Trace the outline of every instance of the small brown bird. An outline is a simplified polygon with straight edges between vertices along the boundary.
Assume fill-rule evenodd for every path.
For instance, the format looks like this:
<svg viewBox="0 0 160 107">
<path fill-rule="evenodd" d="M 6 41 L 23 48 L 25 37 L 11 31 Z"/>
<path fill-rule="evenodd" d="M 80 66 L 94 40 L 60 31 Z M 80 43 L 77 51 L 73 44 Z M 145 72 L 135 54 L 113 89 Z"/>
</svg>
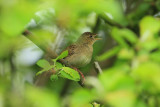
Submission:
<svg viewBox="0 0 160 107">
<path fill-rule="evenodd" d="M 82 34 L 77 41 L 66 48 L 65 50 L 68 50 L 68 55 L 69 56 L 65 57 L 64 61 L 68 64 L 75 67 L 79 68 L 83 67 L 89 63 L 91 61 L 92 57 L 93 49 L 93 45 L 95 42 L 96 41 L 100 39 L 101 38 L 96 38 L 97 34 L 88 32 L 86 32 Z"/>
<path fill-rule="evenodd" d="M 83 85 L 85 79 L 83 74 L 80 70 L 76 69 L 79 68 L 83 67 L 89 63 L 90 63 L 90 62 L 92 58 L 93 48 L 93 44 L 98 40 L 102 38 L 96 38 L 97 34 L 92 33 L 88 32 L 86 32 L 82 34 L 76 42 L 67 47 L 67 48 L 63 51 L 68 50 L 68 56 L 61 60 L 60 62 L 71 67 L 80 73 L 81 77 L 82 77 L 81 80 L 80 84 Z M 52 73 L 52 71 L 48 72 L 45 72 L 41 75 L 37 77 L 35 81 L 35 85 L 40 86 L 42 86 L 46 84 L 50 77 L 50 75 L 54 74 L 54 69 Z M 49 57 L 55 58 L 56 55 L 56 57 L 59 55 L 57 55 L 52 52 L 49 48 L 47 52 L 50 53 L 47 55 L 52 55 Z M 55 57 L 52 57 L 53 53 Z"/>
<path fill-rule="evenodd" d="M 90 62 L 92 58 L 93 49 L 93 45 L 96 41 L 102 39 L 100 38 L 96 38 L 97 34 L 89 32 L 86 32 L 82 34 L 77 41 L 66 48 L 65 50 L 68 50 L 68 56 L 64 58 L 64 60 L 65 64 L 66 64 L 70 66 L 72 66 L 72 68 L 79 72 L 82 78 L 81 77 L 81 82 L 79 83 L 83 86 L 85 78 L 82 72 L 78 69 L 76 68 L 80 68 L 83 67 L 89 63 L 90 63 Z"/>
</svg>

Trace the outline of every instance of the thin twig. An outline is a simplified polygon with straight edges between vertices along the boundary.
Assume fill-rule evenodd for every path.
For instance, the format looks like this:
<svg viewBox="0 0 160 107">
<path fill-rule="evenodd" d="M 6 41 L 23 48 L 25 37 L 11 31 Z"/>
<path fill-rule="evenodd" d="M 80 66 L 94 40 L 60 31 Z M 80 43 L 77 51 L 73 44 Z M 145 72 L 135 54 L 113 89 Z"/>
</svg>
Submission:
<svg viewBox="0 0 160 107">
<path fill-rule="evenodd" d="M 13 76 L 15 74 L 16 70 L 13 60 L 13 54 L 11 54 L 11 57 L 9 59 L 11 71 L 11 75 Z"/>
<path fill-rule="evenodd" d="M 96 61 L 94 62 L 97 73 L 102 74 L 103 73 L 101 68 L 98 62 Z"/>
<path fill-rule="evenodd" d="M 12 53 L 9 59 L 10 66 L 11 78 L 11 85 L 14 90 L 16 87 L 14 81 L 15 83 L 15 79 L 16 69 L 15 64 L 13 58 L 13 53 Z"/>
</svg>

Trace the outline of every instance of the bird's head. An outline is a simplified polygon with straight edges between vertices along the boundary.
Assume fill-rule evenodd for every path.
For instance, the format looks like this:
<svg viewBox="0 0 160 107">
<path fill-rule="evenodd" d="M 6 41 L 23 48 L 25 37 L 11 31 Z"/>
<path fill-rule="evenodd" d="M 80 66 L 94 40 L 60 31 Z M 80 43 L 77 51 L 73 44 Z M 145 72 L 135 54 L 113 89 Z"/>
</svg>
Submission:
<svg viewBox="0 0 160 107">
<path fill-rule="evenodd" d="M 92 45 L 96 42 L 95 41 L 102 39 L 100 38 L 99 37 L 98 39 L 97 34 L 89 32 L 84 32 L 81 36 L 78 41 L 82 43 L 87 43 Z"/>
</svg>

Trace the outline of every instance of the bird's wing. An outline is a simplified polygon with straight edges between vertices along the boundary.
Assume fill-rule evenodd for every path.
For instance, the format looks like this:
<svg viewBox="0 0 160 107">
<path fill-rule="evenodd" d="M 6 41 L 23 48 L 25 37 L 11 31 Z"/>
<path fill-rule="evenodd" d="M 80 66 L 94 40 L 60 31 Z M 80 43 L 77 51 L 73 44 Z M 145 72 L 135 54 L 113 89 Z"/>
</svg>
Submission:
<svg viewBox="0 0 160 107">
<path fill-rule="evenodd" d="M 77 49 L 77 46 L 73 44 L 69 46 L 64 50 L 68 50 L 68 56 L 73 56 L 71 55 L 75 54 L 75 50 Z"/>
</svg>

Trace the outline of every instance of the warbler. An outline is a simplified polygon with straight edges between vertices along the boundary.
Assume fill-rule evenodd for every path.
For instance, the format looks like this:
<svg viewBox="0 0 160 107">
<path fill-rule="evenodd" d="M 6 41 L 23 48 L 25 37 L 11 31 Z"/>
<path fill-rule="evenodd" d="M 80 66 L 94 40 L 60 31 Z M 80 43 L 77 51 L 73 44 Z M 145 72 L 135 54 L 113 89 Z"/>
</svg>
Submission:
<svg viewBox="0 0 160 107">
<path fill-rule="evenodd" d="M 64 61 L 68 64 L 75 67 L 79 68 L 83 67 L 89 63 L 90 63 L 90 62 L 92 58 L 93 49 L 93 45 L 96 41 L 101 39 L 102 38 L 97 38 L 97 34 L 89 32 L 84 32 L 79 38 L 76 42 L 67 47 L 65 50 L 68 50 L 68 56 L 64 58 Z"/>
</svg>

